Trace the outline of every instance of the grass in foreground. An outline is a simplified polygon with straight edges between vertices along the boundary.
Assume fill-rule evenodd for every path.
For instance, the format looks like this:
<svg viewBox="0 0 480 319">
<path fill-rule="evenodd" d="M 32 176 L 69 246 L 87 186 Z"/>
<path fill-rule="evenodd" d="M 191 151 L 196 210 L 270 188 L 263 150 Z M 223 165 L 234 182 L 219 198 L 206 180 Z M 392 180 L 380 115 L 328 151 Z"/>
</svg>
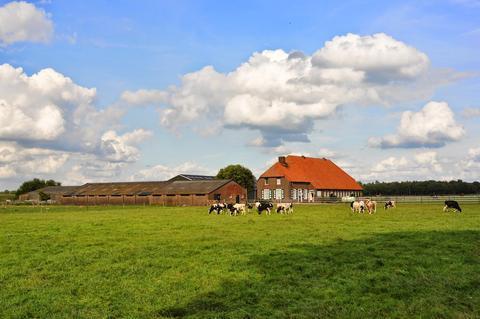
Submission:
<svg viewBox="0 0 480 319">
<path fill-rule="evenodd" d="M 82 208 L 72 207 L 52 207 L 47 211 L 29 207 L 17 207 L 0 210 L 0 318 L 70 318 L 74 317 L 95 318 L 115 317 L 148 318 L 179 317 L 212 318 L 312 318 L 316 317 L 369 318 L 374 317 L 478 318 L 480 313 L 480 205 L 464 206 L 465 214 L 442 213 L 442 207 L 423 205 L 402 205 L 397 209 L 370 215 L 351 214 L 346 205 L 296 206 L 293 216 L 260 216 L 253 214 L 246 217 L 208 216 L 205 208 L 115 207 Z"/>
</svg>

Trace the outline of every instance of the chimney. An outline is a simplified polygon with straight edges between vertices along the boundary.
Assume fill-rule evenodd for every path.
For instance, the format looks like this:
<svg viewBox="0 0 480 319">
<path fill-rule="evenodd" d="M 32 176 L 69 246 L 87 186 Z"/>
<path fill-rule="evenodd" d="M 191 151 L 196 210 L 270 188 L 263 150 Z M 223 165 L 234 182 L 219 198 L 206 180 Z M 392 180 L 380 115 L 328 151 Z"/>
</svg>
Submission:
<svg viewBox="0 0 480 319">
<path fill-rule="evenodd" d="M 285 166 L 288 166 L 286 162 L 286 157 L 284 156 L 280 156 L 278 157 L 278 161 L 281 165 Z"/>
</svg>

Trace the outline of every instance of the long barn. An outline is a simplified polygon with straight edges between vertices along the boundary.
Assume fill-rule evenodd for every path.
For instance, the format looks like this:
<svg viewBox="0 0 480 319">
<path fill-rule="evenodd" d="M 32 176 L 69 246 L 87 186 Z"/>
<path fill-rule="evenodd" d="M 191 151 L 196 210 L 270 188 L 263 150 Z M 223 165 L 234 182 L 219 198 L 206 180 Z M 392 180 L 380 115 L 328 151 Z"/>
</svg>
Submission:
<svg viewBox="0 0 480 319">
<path fill-rule="evenodd" d="M 65 194 L 56 202 L 66 205 L 154 205 L 177 206 L 201 206 L 210 204 L 218 201 L 232 203 L 246 202 L 246 189 L 241 186 L 232 180 L 216 179 L 205 176 L 193 175 L 179 175 L 168 181 L 136 182 L 88 183 L 76 189 L 74 192 Z"/>
</svg>

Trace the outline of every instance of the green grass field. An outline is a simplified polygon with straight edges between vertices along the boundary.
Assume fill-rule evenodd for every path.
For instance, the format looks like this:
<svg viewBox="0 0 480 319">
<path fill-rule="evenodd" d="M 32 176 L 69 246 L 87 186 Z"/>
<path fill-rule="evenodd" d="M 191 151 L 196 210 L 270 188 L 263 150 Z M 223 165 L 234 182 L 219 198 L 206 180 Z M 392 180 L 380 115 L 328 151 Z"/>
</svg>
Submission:
<svg viewBox="0 0 480 319">
<path fill-rule="evenodd" d="M 343 205 L 297 206 L 292 216 L 253 214 L 240 217 L 208 215 L 205 208 L 119 207 L 92 208 L 52 207 L 48 210 L 30 207 L 0 208 L 0 318 L 167 318 L 171 317 L 222 318 L 480 318 L 480 205 L 464 205 L 464 214 L 443 213 L 441 206 L 417 205 L 400 205 L 397 209 L 370 215 L 353 214 Z"/>
</svg>

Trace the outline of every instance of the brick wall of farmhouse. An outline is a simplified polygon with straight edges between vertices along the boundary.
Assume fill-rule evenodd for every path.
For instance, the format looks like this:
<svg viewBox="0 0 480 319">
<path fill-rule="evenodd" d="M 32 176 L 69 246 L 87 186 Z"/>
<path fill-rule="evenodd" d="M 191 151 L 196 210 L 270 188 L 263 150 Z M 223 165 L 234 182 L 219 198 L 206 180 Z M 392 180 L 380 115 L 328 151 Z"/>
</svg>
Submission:
<svg viewBox="0 0 480 319">
<path fill-rule="evenodd" d="M 257 200 L 269 200 L 279 202 L 283 200 L 291 200 L 291 188 L 292 190 L 291 184 L 288 180 L 283 177 L 270 177 L 268 178 L 260 178 L 257 182 Z M 283 198 L 276 198 L 279 193 L 283 194 Z M 265 191 L 266 190 L 270 191 L 270 195 Z M 265 198 L 268 194 L 269 198 Z M 277 190 L 282 190 L 281 192 Z"/>
</svg>

